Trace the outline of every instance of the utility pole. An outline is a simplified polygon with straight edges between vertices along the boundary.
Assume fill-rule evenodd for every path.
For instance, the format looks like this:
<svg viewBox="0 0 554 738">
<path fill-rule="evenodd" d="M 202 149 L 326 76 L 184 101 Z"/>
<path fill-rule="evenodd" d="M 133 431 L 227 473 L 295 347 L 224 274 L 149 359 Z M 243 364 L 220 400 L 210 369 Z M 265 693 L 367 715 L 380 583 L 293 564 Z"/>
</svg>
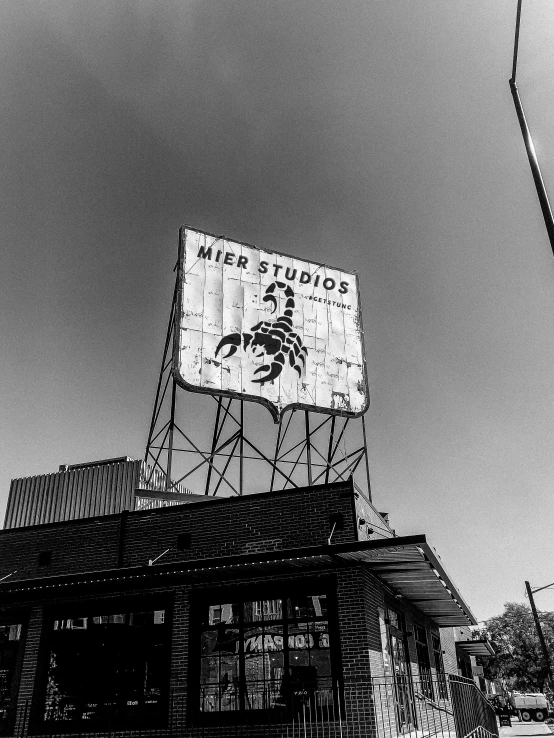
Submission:
<svg viewBox="0 0 554 738">
<path fill-rule="evenodd" d="M 550 243 L 554 255 L 554 220 L 549 201 L 545 184 L 540 169 L 538 160 L 524 112 L 516 82 L 516 75 L 522 0 L 518 0 L 516 20 L 516 24 L 513 59 L 512 76 L 509 83 L 529 162 Z"/>
<path fill-rule="evenodd" d="M 550 657 L 538 615 L 533 596 L 533 593 L 551 586 L 549 585 L 532 590 L 529 582 L 525 580 L 525 584 L 530 603 L 531 608 L 544 658 L 547 674 L 551 684 L 553 683 L 552 671 Z"/>
</svg>

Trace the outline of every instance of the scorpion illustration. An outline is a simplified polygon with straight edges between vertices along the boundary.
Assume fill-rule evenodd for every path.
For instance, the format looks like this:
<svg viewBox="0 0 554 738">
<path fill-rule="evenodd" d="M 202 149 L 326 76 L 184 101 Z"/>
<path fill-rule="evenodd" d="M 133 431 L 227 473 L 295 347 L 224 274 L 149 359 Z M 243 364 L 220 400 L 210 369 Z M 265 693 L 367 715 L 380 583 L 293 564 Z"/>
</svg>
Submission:
<svg viewBox="0 0 554 738">
<path fill-rule="evenodd" d="M 277 312 L 277 298 L 275 294 L 276 289 L 283 290 L 286 301 L 284 315 L 279 315 L 275 321 L 261 321 L 250 329 L 254 333 L 232 333 L 223 337 L 216 348 L 215 356 L 228 345 L 230 351 L 222 358 L 227 358 L 233 355 L 242 344 L 244 349 L 250 348 L 254 351 L 258 348 L 262 349 L 255 356 L 259 357 L 265 354 L 272 357 L 271 363 L 259 367 L 254 373 L 268 372 L 264 375 L 251 381 L 262 384 L 277 378 L 281 373 L 286 363 L 287 353 L 290 365 L 301 376 L 306 362 L 307 350 L 303 345 L 300 336 L 293 331 L 292 315 L 295 306 L 294 293 L 291 287 L 282 282 L 277 281 L 272 283 L 266 290 L 263 302 L 272 303 L 272 313 Z"/>
</svg>

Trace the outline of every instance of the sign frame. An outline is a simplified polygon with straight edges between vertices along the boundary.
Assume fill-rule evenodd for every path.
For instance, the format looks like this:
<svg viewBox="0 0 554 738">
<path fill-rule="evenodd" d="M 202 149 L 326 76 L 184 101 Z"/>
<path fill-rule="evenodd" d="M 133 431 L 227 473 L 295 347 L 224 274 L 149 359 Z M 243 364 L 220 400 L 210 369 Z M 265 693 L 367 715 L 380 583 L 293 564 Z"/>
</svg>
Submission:
<svg viewBox="0 0 554 738">
<path fill-rule="evenodd" d="M 281 252 L 256 246 L 220 235 L 197 229 L 188 225 L 182 225 L 179 230 L 179 246 L 177 268 L 177 285 L 174 320 L 172 359 L 172 373 L 174 381 L 183 389 L 192 392 L 261 404 L 268 409 L 275 423 L 280 423 L 285 413 L 290 410 L 300 410 L 355 419 L 364 415 L 370 407 L 370 400 L 365 349 L 361 302 L 358 275 L 356 271 L 346 273 L 355 278 L 357 295 L 355 306 L 358 321 L 362 356 L 362 381 L 365 397 L 365 402 L 361 410 L 355 412 L 340 408 L 333 408 L 298 402 L 291 403 L 280 406 L 264 397 L 237 391 L 193 385 L 183 378 L 180 371 L 180 343 L 181 327 L 184 315 L 184 302 L 183 289 L 185 273 L 186 237 L 188 231 L 193 231 L 204 236 L 242 246 L 271 255 L 288 259 L 299 258 Z M 298 259 L 316 267 L 327 268 L 340 272 L 341 270 L 328 264 L 306 259 Z"/>
</svg>

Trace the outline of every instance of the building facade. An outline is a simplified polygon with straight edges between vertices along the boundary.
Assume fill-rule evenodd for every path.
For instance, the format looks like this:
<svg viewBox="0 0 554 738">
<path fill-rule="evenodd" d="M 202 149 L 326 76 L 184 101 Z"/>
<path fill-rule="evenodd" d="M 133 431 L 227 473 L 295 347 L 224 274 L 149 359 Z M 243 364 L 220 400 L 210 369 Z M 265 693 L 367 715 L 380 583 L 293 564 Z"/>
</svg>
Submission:
<svg viewBox="0 0 554 738">
<path fill-rule="evenodd" d="M 229 498 L 206 498 L 201 502 L 2 530 L 0 538 L 0 736 L 150 732 L 167 735 L 207 734 L 222 735 L 300 735 L 307 724 L 327 727 L 326 735 L 393 736 L 419 731 L 464 736 L 479 725 L 460 726 L 455 703 L 475 683 L 449 675 L 445 661 L 451 629 L 476 622 L 424 535 L 400 537 L 350 482 Z M 485 710 L 477 693 L 470 697 Z M 489 721 L 487 732 L 497 735 Z"/>
</svg>

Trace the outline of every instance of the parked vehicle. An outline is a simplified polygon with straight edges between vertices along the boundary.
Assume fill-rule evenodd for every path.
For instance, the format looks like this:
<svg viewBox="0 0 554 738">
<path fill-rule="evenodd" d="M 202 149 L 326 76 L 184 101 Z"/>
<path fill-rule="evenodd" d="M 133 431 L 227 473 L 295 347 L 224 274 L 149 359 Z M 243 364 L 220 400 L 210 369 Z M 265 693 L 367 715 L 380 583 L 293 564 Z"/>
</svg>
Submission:
<svg viewBox="0 0 554 738">
<path fill-rule="evenodd" d="M 532 720 L 537 721 L 544 721 L 548 716 L 549 712 L 547 699 L 545 695 L 541 693 L 532 693 L 510 692 L 508 697 L 510 705 L 515 713 L 521 721 L 528 722 Z"/>
</svg>

